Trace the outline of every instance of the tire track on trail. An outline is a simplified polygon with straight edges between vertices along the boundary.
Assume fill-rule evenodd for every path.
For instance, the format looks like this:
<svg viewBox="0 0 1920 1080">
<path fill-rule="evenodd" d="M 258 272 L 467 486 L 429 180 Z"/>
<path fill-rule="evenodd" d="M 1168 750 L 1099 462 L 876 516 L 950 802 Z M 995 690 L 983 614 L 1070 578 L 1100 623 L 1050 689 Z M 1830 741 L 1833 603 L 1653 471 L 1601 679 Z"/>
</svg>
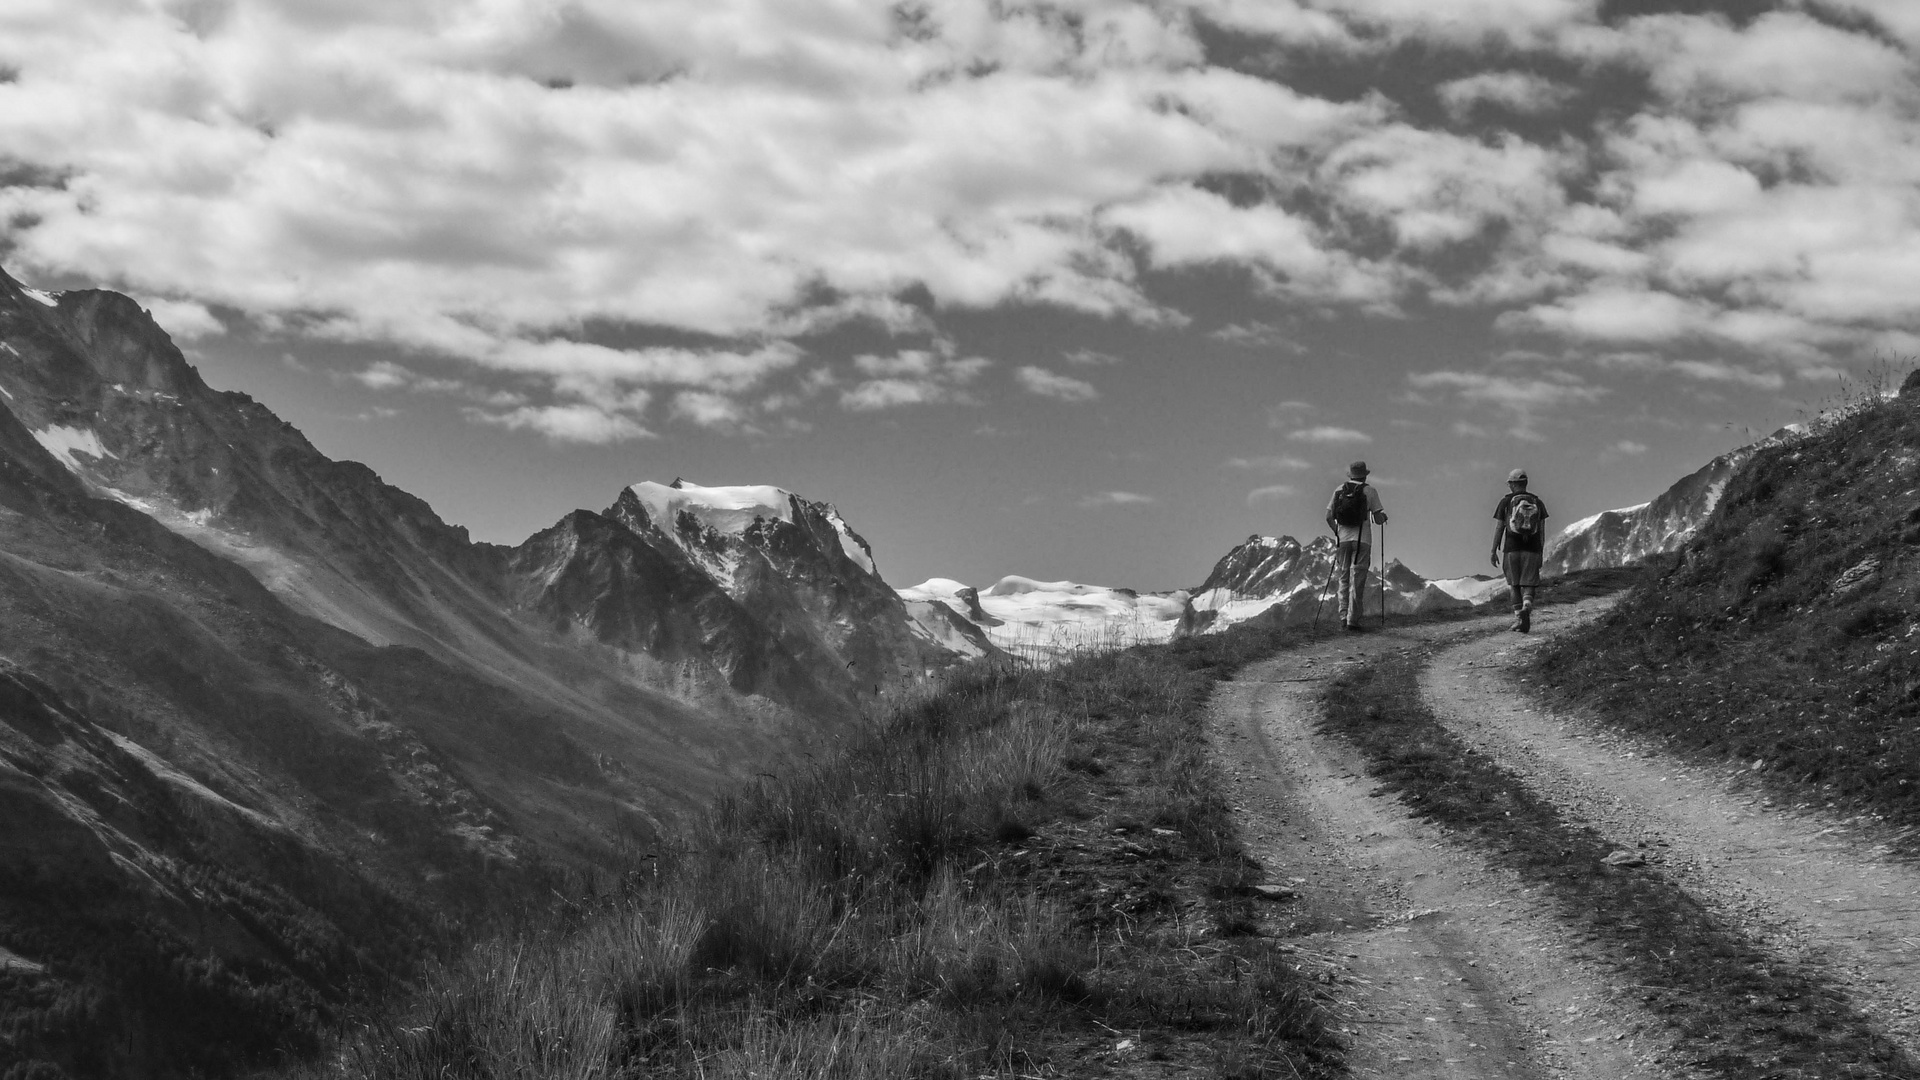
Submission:
<svg viewBox="0 0 1920 1080">
<path fill-rule="evenodd" d="M 1421 696 L 1440 722 L 1462 740 L 1522 777 L 1534 792 L 1646 857 L 1667 877 L 1772 952 L 1816 966 L 1880 1031 L 1911 1054 L 1920 1053 L 1920 868 L 1893 861 L 1870 823 L 1777 809 L 1764 793 L 1737 786 L 1738 768 L 1705 766 L 1674 756 L 1656 743 L 1548 709 L 1529 694 L 1516 671 L 1534 644 L 1505 635 L 1467 640 L 1441 651 L 1421 677 Z"/>
<path fill-rule="evenodd" d="M 1586 951 L 1588 943 L 1557 918 L 1547 897 L 1523 885 L 1515 873 L 1493 867 L 1467 844 L 1420 820 L 1397 800 L 1378 797 L 1359 752 L 1341 738 L 1317 731 L 1326 684 L 1341 671 L 1374 658 L 1495 632 L 1487 620 L 1392 627 L 1385 632 L 1313 642 L 1252 666 L 1217 689 L 1210 713 L 1211 731 L 1248 850 L 1265 865 L 1269 882 L 1286 882 L 1298 895 L 1267 907 L 1265 931 L 1288 940 L 1331 992 L 1355 1076 L 1364 1078 L 1616 1080 L 1696 1075 L 1660 1059 L 1672 1053 L 1664 1028 L 1637 1010 L 1614 974 Z M 1555 633 L 1578 608 L 1546 608 L 1539 613 L 1539 633 Z"/>
</svg>

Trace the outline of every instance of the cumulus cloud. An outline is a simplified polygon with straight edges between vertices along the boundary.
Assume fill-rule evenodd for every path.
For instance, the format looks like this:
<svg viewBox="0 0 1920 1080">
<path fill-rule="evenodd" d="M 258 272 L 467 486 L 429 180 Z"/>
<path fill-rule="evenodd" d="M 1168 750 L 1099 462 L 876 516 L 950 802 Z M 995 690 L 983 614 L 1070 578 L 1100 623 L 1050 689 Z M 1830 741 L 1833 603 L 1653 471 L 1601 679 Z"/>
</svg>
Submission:
<svg viewBox="0 0 1920 1080">
<path fill-rule="evenodd" d="M 1519 377 L 1510 375 L 1444 370 L 1409 374 L 1407 382 L 1416 390 L 1438 391 L 1469 407 L 1490 408 L 1507 415 L 1512 422 L 1506 433 L 1516 438 L 1539 439 L 1536 423 L 1541 414 L 1598 402 L 1608 394 L 1608 389 L 1587 383 L 1577 375 L 1560 371 L 1547 371 L 1538 376 Z M 1486 429 L 1469 422 L 1455 425 L 1457 434 L 1486 435 Z"/>
<path fill-rule="evenodd" d="M 1036 366 L 1023 366 L 1015 371 L 1016 381 L 1030 393 L 1070 403 L 1086 402 L 1096 399 L 1101 395 L 1093 385 L 1085 381 L 1056 373 Z"/>
<path fill-rule="evenodd" d="M 1088 495 L 1079 500 L 1079 505 L 1084 508 L 1091 508 L 1107 506 L 1125 506 L 1150 504 L 1158 501 L 1151 496 L 1130 492 L 1117 490 Z"/>
<path fill-rule="evenodd" d="M 1457 121 L 1468 119 L 1478 104 L 1492 104 L 1510 112 L 1529 115 L 1556 111 L 1576 94 L 1572 88 L 1531 73 L 1504 71 L 1480 73 L 1443 83 L 1436 88 L 1436 94 Z"/>
<path fill-rule="evenodd" d="M 1722 361 L 1679 360 L 1667 365 L 1670 369 L 1692 379 L 1703 381 L 1736 383 L 1763 390 L 1780 390 L 1785 384 L 1785 378 L 1777 371 L 1756 371 Z"/>
<path fill-rule="evenodd" d="M 71 182 L 7 187 L 0 201 L 15 259 L 30 266 L 226 305 L 258 317 L 328 314 L 364 335 L 466 356 L 486 338 L 534 343 L 589 319 L 638 323 L 735 336 L 818 328 L 809 311 L 902 324 L 918 317 L 896 295 L 918 285 L 942 305 L 1049 304 L 1158 321 L 1179 318 L 1141 295 L 1121 230 L 1138 229 L 1168 266 L 1216 258 L 1313 263 L 1320 258 L 1301 224 L 1273 206 L 1239 212 L 1185 183 L 1221 171 L 1264 170 L 1279 151 L 1320 146 L 1377 112 L 1377 105 L 1319 100 L 1274 82 L 1207 64 L 1197 30 L 1179 5 L 1072 4 L 1072 18 L 978 0 L 911 9 L 816 0 L 665 0 L 642 11 L 607 0 L 564 5 L 512 0 L 432 17 L 407 4 L 314 18 L 293 6 L 194 9 L 192 17 L 100 0 L 76 0 L 62 15 L 10 26 L 0 61 L 19 75 L 0 86 L 0 152 L 23 168 Z M 1242 216 L 1288 248 L 1258 251 L 1203 227 Z M 448 333 L 448 319 L 485 334 Z"/>
<path fill-rule="evenodd" d="M 466 409 L 468 416 L 477 422 L 504 427 L 510 430 L 532 430 L 557 443 L 608 444 L 656 437 L 628 416 L 587 404 L 529 406 L 498 412 L 477 408 Z"/>
<path fill-rule="evenodd" d="M 1210 332 L 1208 337 L 1233 345 L 1246 348 L 1275 348 L 1297 354 L 1306 353 L 1306 347 L 1294 341 L 1288 333 L 1281 328 L 1258 320 L 1242 323 L 1231 323 Z"/>
<path fill-rule="evenodd" d="M 1294 431 L 1287 436 L 1290 440 L 1319 444 L 1359 444 L 1372 442 L 1372 436 L 1354 429 L 1328 425 L 1322 425 Z"/>
<path fill-rule="evenodd" d="M 977 356 L 960 357 L 952 344 L 941 340 L 929 349 L 903 350 L 890 356 L 866 353 L 855 358 L 854 367 L 864 378 L 840 395 L 841 407 L 851 411 L 875 411 L 904 406 L 950 403 L 974 405 L 978 401 L 966 390 L 993 361 Z"/>
<path fill-rule="evenodd" d="M 229 328 L 203 304 L 194 301 L 135 296 L 135 300 L 148 310 L 158 325 L 177 341 L 192 341 L 224 335 Z"/>
<path fill-rule="evenodd" d="M 746 410 L 740 402 L 724 395 L 706 391 L 681 391 L 674 396 L 673 414 L 702 427 L 726 430 L 740 426 L 747 418 Z"/>
<path fill-rule="evenodd" d="M 1296 399 L 1288 399 L 1267 406 L 1268 426 L 1275 428 L 1293 427 L 1303 417 L 1312 415 L 1318 411 L 1318 407 L 1307 401 Z"/>
<path fill-rule="evenodd" d="M 1105 366 L 1123 363 L 1121 358 L 1110 354 L 1087 348 L 1081 348 L 1061 353 L 1064 360 L 1072 364 L 1082 366 Z"/>
<path fill-rule="evenodd" d="M 89 279 L 135 291 L 182 341 L 237 331 L 229 312 L 293 336 L 400 348 L 434 371 L 458 361 L 530 386 L 526 403 L 479 403 L 486 422 L 535 429 L 529 410 L 594 411 L 646 431 L 646 414 L 605 402 L 647 390 L 674 421 L 745 431 L 757 415 L 836 396 L 790 384 L 803 355 L 791 342 L 860 319 L 893 333 L 937 336 L 954 310 L 1036 305 L 1178 328 L 1165 277 L 1233 271 L 1285 315 L 1223 324 L 1216 341 L 1299 352 L 1288 319 L 1343 310 L 1402 316 L 1428 299 L 1497 316 L 1508 332 L 1654 351 L 1702 340 L 1767 356 L 1758 376 L 1817 372 L 1920 333 L 1920 87 L 1913 78 L 1920 20 L 1905 0 L 1797 0 L 1745 21 L 1682 13 L 1602 17 L 1600 0 L 1014 0 L 849 5 L 836 0 L 505 1 L 461 6 L 142 5 L 72 0 L 8 24 L 0 54 L 0 242 L 16 270 Z M 1300 54 L 1349 76 L 1410 41 L 1463 65 L 1434 91 L 1452 123 L 1426 126 L 1409 102 L 1332 93 L 1285 61 Z M 854 369 L 836 397 L 847 410 L 975 400 L 986 392 L 952 356 L 923 371 Z M 1242 35 L 1267 59 L 1234 70 L 1209 54 L 1209 26 Z M 607 326 L 667 330 L 644 339 L 719 342 L 698 348 L 615 347 Z M 366 370 L 369 389 L 431 391 L 426 381 Z M 553 421 L 538 430 L 606 438 L 618 426 Z M 1600 120 L 1568 105 L 1596 88 L 1612 95 Z M 1564 82 L 1504 66 L 1538 53 Z M 1593 78 L 1626 68 L 1643 77 L 1631 93 Z"/>
<path fill-rule="evenodd" d="M 1282 499 L 1296 495 L 1299 491 L 1295 486 L 1283 484 L 1278 484 L 1261 487 L 1248 492 L 1245 500 L 1248 505 L 1253 505 L 1260 502 Z"/>
<path fill-rule="evenodd" d="M 1255 457 L 1239 457 L 1228 459 L 1225 463 L 1226 468 L 1256 472 L 1274 472 L 1305 471 L 1314 468 L 1311 462 L 1289 455 L 1268 455 Z"/>
</svg>

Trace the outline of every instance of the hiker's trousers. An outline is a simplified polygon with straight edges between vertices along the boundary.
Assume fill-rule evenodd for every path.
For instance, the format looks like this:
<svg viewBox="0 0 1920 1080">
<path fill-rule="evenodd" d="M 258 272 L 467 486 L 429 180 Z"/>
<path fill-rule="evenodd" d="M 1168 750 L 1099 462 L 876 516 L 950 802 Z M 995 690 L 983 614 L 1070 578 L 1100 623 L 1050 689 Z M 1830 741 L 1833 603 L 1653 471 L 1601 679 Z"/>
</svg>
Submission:
<svg viewBox="0 0 1920 1080">
<path fill-rule="evenodd" d="M 1338 607 L 1343 623 L 1358 623 L 1361 617 L 1367 583 L 1370 546 L 1356 541 L 1342 541 L 1337 544 L 1335 559 L 1338 582 Z"/>
<path fill-rule="evenodd" d="M 1501 562 L 1503 574 L 1509 589 L 1512 607 L 1515 612 L 1531 609 L 1535 590 L 1538 586 L 1543 557 L 1540 551 L 1503 551 Z"/>
</svg>

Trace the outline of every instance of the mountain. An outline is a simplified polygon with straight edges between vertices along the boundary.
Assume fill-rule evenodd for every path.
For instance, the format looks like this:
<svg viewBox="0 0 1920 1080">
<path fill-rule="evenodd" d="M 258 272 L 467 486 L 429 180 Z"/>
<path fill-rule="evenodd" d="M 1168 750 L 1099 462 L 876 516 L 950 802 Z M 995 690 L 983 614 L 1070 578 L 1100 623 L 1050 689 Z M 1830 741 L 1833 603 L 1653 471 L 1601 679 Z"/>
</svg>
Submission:
<svg viewBox="0 0 1920 1080">
<path fill-rule="evenodd" d="M 929 635 L 952 626 L 996 651 L 1045 663 L 1084 648 L 1149 643 L 1210 631 L 1255 619 L 1292 623 L 1312 621 L 1318 611 L 1335 620 L 1329 584 L 1333 544 L 1324 536 L 1304 547 L 1294 538 L 1254 535 L 1221 558 L 1198 589 L 1162 593 L 1008 576 L 982 592 L 952 579 L 934 578 L 899 593 Z M 1393 560 L 1387 565 L 1385 597 L 1390 614 L 1411 614 L 1472 605 Z M 1365 609 L 1377 618 L 1380 610 L 1379 576 L 1371 574 Z"/>
<path fill-rule="evenodd" d="M 925 638 L 878 573 L 869 548 L 830 507 L 775 490 L 636 483 L 602 511 L 579 510 L 515 547 L 480 543 L 361 464 L 331 460 L 257 401 L 210 388 L 136 302 L 109 291 L 38 294 L 0 271 L 0 822 L 0 1073 L 36 1062 L 72 1075 L 228 1075 L 312 1046 L 327 1017 L 406 974 L 454 928 L 510 897 L 643 851 L 728 779 L 777 762 L 848 724 L 866 701 L 962 654 Z"/>
<path fill-rule="evenodd" d="M 1779 430 L 1766 439 L 1722 454 L 1677 482 L 1648 503 L 1602 512 L 1569 524 L 1547 543 L 1542 573 L 1557 575 L 1584 569 L 1630 565 L 1650 555 L 1680 551 L 1712 513 L 1733 477 L 1760 451 L 1799 438 L 1807 432 L 1804 426 L 1795 425 Z"/>
<path fill-rule="evenodd" d="M 1332 580 L 1334 543 L 1331 537 L 1318 537 L 1305 546 L 1290 536 L 1275 537 L 1255 535 L 1232 549 L 1216 563 L 1204 582 L 1191 595 L 1188 613 L 1182 618 L 1183 633 L 1196 633 L 1258 618 L 1265 622 L 1294 623 L 1312 621 L 1317 615 L 1337 620 L 1333 599 L 1337 594 Z M 1471 605 L 1405 567 L 1399 560 L 1391 560 L 1386 566 L 1384 598 L 1388 614 L 1408 615 Z M 1375 566 L 1362 611 L 1377 617 L 1381 609 L 1380 576 Z"/>
<path fill-rule="evenodd" d="M 1051 661 L 1083 649 L 1168 640 L 1174 632 L 1186 601 L 1185 593 L 1155 594 L 1063 581 L 1046 582 L 1010 574 L 982 592 L 951 579 L 934 578 L 899 594 L 916 611 L 933 613 L 922 618 L 928 633 L 950 624 L 970 640 L 981 639 L 983 655 L 1014 655 L 1034 661 Z"/>
</svg>

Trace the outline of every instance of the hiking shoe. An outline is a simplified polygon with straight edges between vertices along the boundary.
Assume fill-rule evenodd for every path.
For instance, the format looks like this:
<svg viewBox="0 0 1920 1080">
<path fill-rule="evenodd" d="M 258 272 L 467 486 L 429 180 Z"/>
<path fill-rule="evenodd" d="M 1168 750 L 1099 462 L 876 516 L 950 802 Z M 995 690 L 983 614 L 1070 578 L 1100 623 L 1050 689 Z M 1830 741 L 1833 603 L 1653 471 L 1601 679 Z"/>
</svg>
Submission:
<svg viewBox="0 0 1920 1080">
<path fill-rule="evenodd" d="M 1513 621 L 1509 628 L 1511 631 L 1520 632 L 1527 632 L 1528 628 L 1525 614 L 1520 612 L 1515 612 Z"/>
<path fill-rule="evenodd" d="M 1519 614 L 1517 619 L 1516 626 L 1519 632 L 1526 633 L 1530 632 L 1530 624 L 1531 608 L 1523 608 Z"/>
</svg>

